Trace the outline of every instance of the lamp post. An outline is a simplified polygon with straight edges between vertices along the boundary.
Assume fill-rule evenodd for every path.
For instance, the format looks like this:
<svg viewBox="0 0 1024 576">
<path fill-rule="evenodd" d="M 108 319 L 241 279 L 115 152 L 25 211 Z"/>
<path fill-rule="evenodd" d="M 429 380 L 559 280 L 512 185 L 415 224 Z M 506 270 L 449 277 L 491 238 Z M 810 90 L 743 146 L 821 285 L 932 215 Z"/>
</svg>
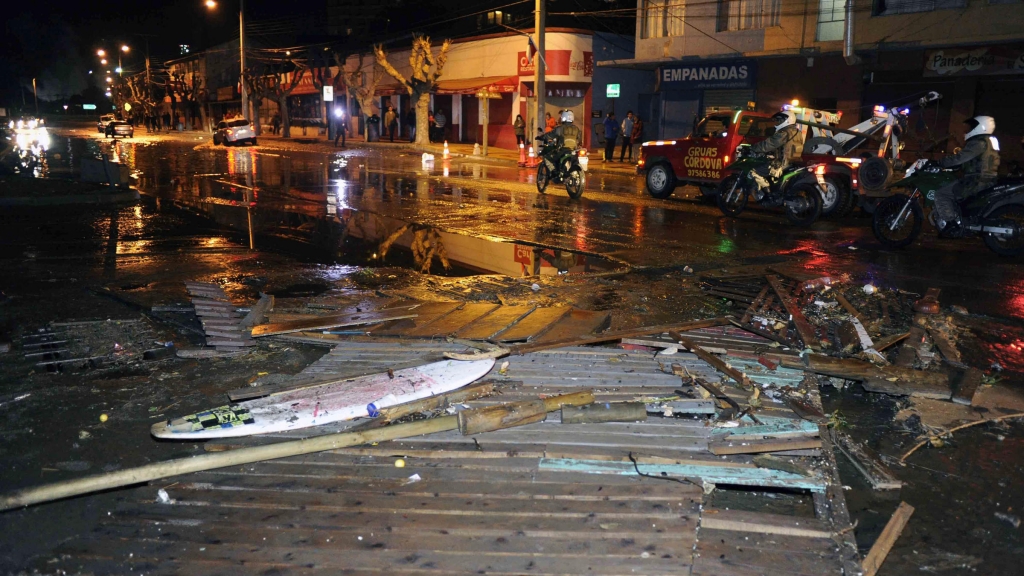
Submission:
<svg viewBox="0 0 1024 576">
<path fill-rule="evenodd" d="M 239 32 L 240 36 L 239 40 L 240 56 L 240 76 L 239 81 L 242 112 L 245 119 L 252 121 L 249 105 L 248 93 L 244 79 L 245 69 L 245 40 L 244 17 L 244 0 L 239 0 Z M 217 4 L 216 0 L 206 0 L 205 4 L 208 9 L 212 10 L 216 8 Z"/>
</svg>

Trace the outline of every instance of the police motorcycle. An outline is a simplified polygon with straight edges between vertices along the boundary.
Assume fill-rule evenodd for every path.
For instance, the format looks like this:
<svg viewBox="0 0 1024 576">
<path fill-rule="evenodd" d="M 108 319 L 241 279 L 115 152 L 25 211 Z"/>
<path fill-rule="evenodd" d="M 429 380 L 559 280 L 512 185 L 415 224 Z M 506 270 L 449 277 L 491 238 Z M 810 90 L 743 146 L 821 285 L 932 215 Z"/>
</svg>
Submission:
<svg viewBox="0 0 1024 576">
<path fill-rule="evenodd" d="M 898 193 L 883 200 L 877 207 L 873 215 L 872 229 L 877 240 L 888 248 L 900 248 L 911 244 L 918 236 L 926 219 L 925 208 L 929 210 L 927 221 L 938 230 L 933 209 L 936 191 L 958 179 L 954 170 L 934 166 L 924 158 L 913 163 L 906 171 L 903 179 L 893 183 L 889 188 L 909 190 L 910 194 Z M 988 248 L 1000 256 L 1017 256 L 1024 252 L 1024 178 L 1011 177 L 999 181 L 996 185 L 981 191 L 959 203 L 965 235 L 980 235 Z"/>
<path fill-rule="evenodd" d="M 554 131 L 542 134 L 535 139 L 540 143 L 538 157 L 540 161 L 537 168 L 536 183 L 538 191 L 543 194 L 550 181 L 559 184 L 564 183 L 568 194 L 572 199 L 578 199 L 582 196 L 586 183 L 586 172 L 580 160 L 588 154 L 584 148 L 569 149 L 563 147 L 558 135 Z"/>
<path fill-rule="evenodd" d="M 820 216 L 822 209 L 822 194 L 814 174 L 814 166 L 790 166 L 780 170 L 770 167 L 775 159 L 775 155 L 756 155 L 752 153 L 750 144 L 740 144 L 736 150 L 736 160 L 725 168 L 732 173 L 719 184 L 716 199 L 719 208 L 725 216 L 738 217 L 744 210 L 750 197 L 759 205 L 766 207 L 784 207 L 787 219 L 794 225 L 805 227 L 812 225 Z M 757 178 L 764 178 L 768 183 L 768 187 L 763 189 L 758 185 Z M 760 175 L 767 172 L 767 176 Z"/>
</svg>

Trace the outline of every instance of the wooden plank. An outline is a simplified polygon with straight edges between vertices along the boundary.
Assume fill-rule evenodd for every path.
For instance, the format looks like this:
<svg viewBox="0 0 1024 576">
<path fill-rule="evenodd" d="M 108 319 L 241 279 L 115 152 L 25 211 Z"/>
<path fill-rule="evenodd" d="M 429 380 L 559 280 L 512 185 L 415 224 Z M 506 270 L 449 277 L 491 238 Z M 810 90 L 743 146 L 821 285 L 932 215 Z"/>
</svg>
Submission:
<svg viewBox="0 0 1024 576">
<path fill-rule="evenodd" d="M 708 448 L 714 455 L 739 454 L 747 454 L 821 448 L 821 440 L 817 438 L 797 438 L 793 439 L 777 439 L 732 441 L 726 440 L 709 442 Z"/>
<path fill-rule="evenodd" d="M 924 329 L 919 323 L 920 315 L 916 315 L 908 337 L 903 343 L 901 347 L 895 365 L 902 367 L 912 367 L 918 355 L 919 347 L 923 345 L 926 333 Z"/>
<path fill-rule="evenodd" d="M 315 319 L 295 321 L 255 326 L 252 331 L 252 337 L 260 337 L 297 332 L 349 326 L 357 326 L 371 324 L 400 319 L 415 318 L 417 314 L 400 311 L 396 313 L 387 313 L 375 312 L 351 315 L 325 316 Z"/>
<path fill-rule="evenodd" d="M 832 533 L 824 523 L 815 518 L 811 518 L 723 509 L 705 508 L 701 515 L 701 530 L 720 530 L 736 532 L 747 532 L 763 534 L 774 534 L 810 538 L 832 538 Z M 706 535 L 712 539 L 715 535 Z"/>
<path fill-rule="evenodd" d="M 954 391 L 952 397 L 953 402 L 965 405 L 971 405 L 975 394 L 982 382 L 984 374 L 981 370 L 972 367 L 965 370 L 960 370 L 953 376 L 952 381 Z"/>
<path fill-rule="evenodd" d="M 511 342 L 528 341 L 538 336 L 547 330 L 553 324 L 572 311 L 572 307 L 550 307 L 548 308 L 538 308 L 514 325 L 498 334 L 495 339 L 500 342 Z"/>
<path fill-rule="evenodd" d="M 884 490 L 901 489 L 903 484 L 890 473 L 879 460 L 869 454 L 846 434 L 836 433 L 834 444 L 866 479 L 875 490 Z"/>
<path fill-rule="evenodd" d="M 773 275 L 768 275 L 766 278 L 782 304 L 791 318 L 805 346 L 814 350 L 820 350 L 820 344 L 815 331 L 783 285 L 778 277 Z"/>
<path fill-rule="evenodd" d="M 465 326 L 455 333 L 457 338 L 476 340 L 487 340 L 518 322 L 537 308 L 533 306 L 501 306 L 490 313 Z"/>
<path fill-rule="evenodd" d="M 248 314 L 244 317 L 240 323 L 240 327 L 247 329 L 263 322 L 267 313 L 274 308 L 275 301 L 275 297 L 271 295 L 261 294 L 259 301 L 252 308 Z"/>
<path fill-rule="evenodd" d="M 910 336 L 910 332 L 904 332 L 906 333 L 896 334 L 884 337 L 875 342 L 874 349 L 880 352 L 904 340 Z"/>
<path fill-rule="evenodd" d="M 224 347 L 247 347 L 256 345 L 256 341 L 251 339 L 243 340 L 235 339 L 213 338 L 207 338 L 207 346 Z"/>
<path fill-rule="evenodd" d="M 570 313 L 563 317 L 536 339 L 537 343 L 566 340 L 574 337 L 579 338 L 585 338 L 607 327 L 610 322 L 610 312 L 595 312 L 576 309 L 572 309 Z"/>
<path fill-rule="evenodd" d="M 748 307 L 740 321 L 741 324 L 748 324 L 755 313 L 763 304 L 769 292 L 770 286 L 766 284 Z"/>
<path fill-rule="evenodd" d="M 864 558 L 863 564 L 864 576 L 875 576 L 914 512 L 914 507 L 905 502 L 901 502 L 880 535 Z"/>
<path fill-rule="evenodd" d="M 858 311 L 843 295 L 840 291 L 836 290 L 832 292 L 832 294 L 839 304 L 850 314 L 858 320 L 863 323 L 865 322 L 865 318 L 863 314 Z"/>
<path fill-rule="evenodd" d="M 488 303 L 467 303 L 460 308 L 442 316 L 437 317 L 433 321 L 423 324 L 419 324 L 415 328 L 405 331 L 403 335 L 407 337 L 441 337 L 450 335 L 474 321 L 497 309 L 500 305 Z"/>
<path fill-rule="evenodd" d="M 775 534 L 761 534 L 715 530 L 703 531 L 704 515 L 695 550 L 692 576 L 816 576 L 844 574 L 832 539 L 813 538 Z"/>
<path fill-rule="evenodd" d="M 740 371 L 727 365 L 725 362 L 713 355 L 683 336 L 678 332 L 673 331 L 669 333 L 671 337 L 685 346 L 692 352 L 720 372 L 727 375 L 738 383 L 743 386 L 749 386 L 750 382 L 746 375 Z"/>
<path fill-rule="evenodd" d="M 368 333 L 374 336 L 402 336 L 409 330 L 427 324 L 456 310 L 462 306 L 462 302 L 428 302 L 421 303 L 413 308 L 401 308 L 396 310 L 404 310 L 408 316 L 404 319 L 393 321 L 367 330 Z M 378 311 L 378 313 L 388 313 L 390 309 Z"/>
<path fill-rule="evenodd" d="M 940 331 L 929 327 L 926 330 L 932 341 L 946 360 L 953 362 L 961 362 L 961 356 L 955 345 Z"/>
</svg>

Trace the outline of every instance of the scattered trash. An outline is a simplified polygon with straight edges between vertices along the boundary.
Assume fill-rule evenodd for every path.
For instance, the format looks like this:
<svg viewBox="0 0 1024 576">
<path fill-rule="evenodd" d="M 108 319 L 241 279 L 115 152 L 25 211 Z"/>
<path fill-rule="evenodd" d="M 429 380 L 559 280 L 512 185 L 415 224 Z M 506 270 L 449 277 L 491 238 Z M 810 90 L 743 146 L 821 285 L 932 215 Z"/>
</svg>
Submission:
<svg viewBox="0 0 1024 576">
<path fill-rule="evenodd" d="M 499 374 L 503 375 L 507 375 L 509 366 L 511 364 L 507 361 L 504 361 L 501 365 L 499 370 Z"/>
<path fill-rule="evenodd" d="M 531 289 L 535 292 L 537 292 L 541 290 L 541 286 L 539 284 L 535 283 L 533 283 L 531 287 Z"/>
<path fill-rule="evenodd" d="M 968 310 L 963 306 L 957 305 L 953 305 L 949 308 L 954 314 L 963 315 L 965 316 L 969 314 Z"/>
<path fill-rule="evenodd" d="M 99 419 L 101 423 L 106 422 L 108 419 L 109 418 L 107 414 L 104 413 L 100 415 Z"/>
<path fill-rule="evenodd" d="M 994 515 L 997 519 L 1004 521 L 1010 524 L 1015 528 L 1019 528 L 1021 523 L 1020 517 L 1010 514 L 999 512 L 995 512 Z"/>
<path fill-rule="evenodd" d="M 169 494 L 166 490 L 161 488 L 157 493 L 157 502 L 163 504 L 170 504 L 174 503 L 174 500 L 170 498 Z"/>
<path fill-rule="evenodd" d="M 405 483 L 406 485 L 418 482 L 422 479 L 419 474 L 414 474 L 409 477 Z"/>
<path fill-rule="evenodd" d="M 683 271 L 688 274 L 692 274 L 694 272 L 693 268 L 687 265 L 688 266 L 684 266 Z"/>
<path fill-rule="evenodd" d="M 91 438 L 91 433 L 85 430 L 81 430 L 78 436 L 80 440 L 85 440 Z"/>
<path fill-rule="evenodd" d="M 862 289 L 864 293 L 869 295 L 877 293 L 877 289 L 874 285 L 870 284 L 866 284 Z"/>
<path fill-rule="evenodd" d="M 404 468 L 406 464 L 405 460 L 401 458 L 397 458 L 394 463 L 395 467 L 400 468 Z"/>
</svg>

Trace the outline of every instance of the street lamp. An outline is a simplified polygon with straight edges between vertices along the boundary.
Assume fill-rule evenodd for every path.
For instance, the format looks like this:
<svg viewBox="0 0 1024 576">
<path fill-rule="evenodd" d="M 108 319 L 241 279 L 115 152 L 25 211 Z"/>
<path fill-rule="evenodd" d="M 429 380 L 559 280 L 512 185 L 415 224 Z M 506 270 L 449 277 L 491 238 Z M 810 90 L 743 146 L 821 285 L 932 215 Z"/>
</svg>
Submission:
<svg viewBox="0 0 1024 576">
<path fill-rule="evenodd" d="M 122 45 L 121 47 L 121 51 L 125 53 L 127 53 L 130 51 L 130 47 L 126 45 Z"/>
<path fill-rule="evenodd" d="M 98 50 L 97 51 L 97 55 L 100 57 L 104 57 L 106 53 L 105 54 L 105 50 L 101 49 L 100 49 Z"/>
<path fill-rule="evenodd" d="M 245 39 L 244 16 L 244 0 L 239 0 L 239 27 L 240 37 L 239 41 L 240 57 L 240 77 L 239 81 L 240 87 L 240 95 L 243 117 L 248 120 L 252 121 L 251 115 L 249 109 L 248 95 L 244 79 L 245 67 Z M 204 4 L 210 10 L 216 9 L 217 5 L 216 0 L 205 0 Z"/>
<path fill-rule="evenodd" d="M 102 65 L 106 65 L 107 64 L 107 60 L 105 59 L 101 59 L 100 62 Z"/>
</svg>

